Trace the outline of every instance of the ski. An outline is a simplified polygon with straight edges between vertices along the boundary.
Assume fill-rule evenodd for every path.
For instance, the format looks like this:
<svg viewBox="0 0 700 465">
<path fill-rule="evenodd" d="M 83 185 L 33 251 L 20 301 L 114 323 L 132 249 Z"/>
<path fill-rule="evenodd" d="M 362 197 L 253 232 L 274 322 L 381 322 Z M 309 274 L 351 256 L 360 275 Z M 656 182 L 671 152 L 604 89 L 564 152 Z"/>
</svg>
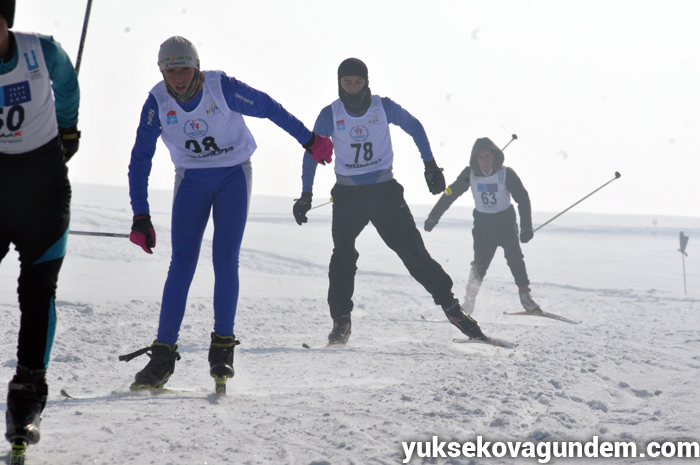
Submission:
<svg viewBox="0 0 700 465">
<path fill-rule="evenodd" d="M 60 390 L 60 394 L 64 397 L 71 399 L 81 400 L 88 399 L 93 399 L 124 395 L 132 394 L 133 392 L 126 388 L 108 392 L 85 394 L 71 394 L 65 388 Z"/>
<path fill-rule="evenodd" d="M 577 321 L 555 314 L 550 313 L 546 312 L 534 312 L 522 311 L 520 312 L 503 312 L 504 315 L 521 315 L 541 317 L 548 318 L 572 324 L 579 324 L 582 322 L 581 320 Z"/>
<path fill-rule="evenodd" d="M 420 315 L 420 316 L 423 321 L 430 322 L 434 322 L 438 323 L 449 322 L 449 320 L 447 319 L 435 319 L 427 318 L 423 315 Z"/>
<path fill-rule="evenodd" d="M 306 343 L 302 343 L 302 347 L 306 349 L 329 349 L 346 350 L 353 349 L 353 347 L 345 344 L 328 344 L 316 346 L 313 346 Z"/>
<path fill-rule="evenodd" d="M 70 399 L 79 400 L 98 399 L 103 398 L 124 396 L 133 395 L 138 395 L 145 393 L 156 395 L 172 393 L 195 392 L 193 389 L 171 388 L 165 388 L 151 389 L 145 388 L 135 389 L 127 388 L 119 389 L 108 392 L 84 394 L 70 394 L 65 388 L 60 390 L 60 394 L 65 397 Z"/>
<path fill-rule="evenodd" d="M 12 443 L 12 447 L 9 465 L 24 465 L 25 461 L 26 451 L 27 447 L 27 443 L 21 440 L 17 440 Z"/>
<path fill-rule="evenodd" d="M 302 343 L 302 347 L 306 349 L 309 349 L 313 348 L 309 344 L 305 343 Z M 313 347 L 314 348 L 321 348 L 325 346 L 316 346 L 318 347 Z"/>
<path fill-rule="evenodd" d="M 491 345 L 491 346 L 508 349 L 515 349 L 518 345 L 517 343 L 513 343 L 505 340 L 494 338 L 489 338 L 485 340 L 480 339 L 464 338 L 454 338 L 451 342 L 458 343 L 470 343 Z"/>
<path fill-rule="evenodd" d="M 328 344 L 316 346 L 312 346 L 306 343 L 302 343 L 302 347 L 306 349 L 327 349 L 333 347 L 333 345 Z"/>
</svg>

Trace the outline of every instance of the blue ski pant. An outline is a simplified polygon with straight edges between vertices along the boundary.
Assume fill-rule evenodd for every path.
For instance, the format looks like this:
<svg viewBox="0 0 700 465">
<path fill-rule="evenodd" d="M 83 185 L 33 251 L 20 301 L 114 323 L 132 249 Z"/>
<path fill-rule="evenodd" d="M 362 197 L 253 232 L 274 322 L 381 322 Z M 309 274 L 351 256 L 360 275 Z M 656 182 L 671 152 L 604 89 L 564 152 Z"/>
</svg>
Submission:
<svg viewBox="0 0 700 465">
<path fill-rule="evenodd" d="M 188 292 L 197 266 L 203 235 L 211 213 L 214 229 L 212 251 L 212 258 L 215 278 L 213 303 L 214 311 L 214 331 L 221 336 L 232 336 L 239 292 L 239 254 L 247 217 L 252 181 L 252 165 L 248 162 L 234 167 L 177 170 L 171 222 L 172 257 L 163 293 L 157 340 L 172 346 L 177 340 L 185 311 Z"/>
</svg>

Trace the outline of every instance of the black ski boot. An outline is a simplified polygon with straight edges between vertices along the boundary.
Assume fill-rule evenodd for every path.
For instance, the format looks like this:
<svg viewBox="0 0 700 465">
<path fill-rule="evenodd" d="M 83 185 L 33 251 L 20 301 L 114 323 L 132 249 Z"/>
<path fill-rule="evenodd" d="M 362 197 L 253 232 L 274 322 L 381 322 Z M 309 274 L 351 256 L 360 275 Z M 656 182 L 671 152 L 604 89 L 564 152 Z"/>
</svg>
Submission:
<svg viewBox="0 0 700 465">
<path fill-rule="evenodd" d="M 144 389 L 162 389 L 165 384 L 174 372 L 175 362 L 181 359 L 180 354 L 176 351 L 177 343 L 172 346 L 154 341 L 151 346 L 139 350 L 133 353 L 119 357 L 120 361 L 128 361 L 143 354 L 147 354 L 151 359 L 144 369 L 138 372 L 135 376 L 135 380 L 129 388 L 134 391 Z"/>
<path fill-rule="evenodd" d="M 328 341 L 329 345 L 346 344 L 351 334 L 351 319 L 350 314 L 346 316 L 342 316 L 335 319 L 332 330 L 328 336 Z"/>
<path fill-rule="evenodd" d="M 16 374 L 9 384 L 6 415 L 6 439 L 13 444 L 21 443 L 30 444 L 37 444 L 40 439 L 40 428 L 41 414 L 46 405 L 48 394 L 48 387 L 45 380 L 46 370 L 29 370 L 21 366 L 17 366 Z"/>
<path fill-rule="evenodd" d="M 443 307 L 443 310 L 451 323 L 459 329 L 464 334 L 472 339 L 488 340 L 488 337 L 484 335 L 476 321 L 469 315 L 465 313 L 457 298 L 452 303 Z"/>
<path fill-rule="evenodd" d="M 235 339 L 235 335 L 231 336 L 220 336 L 213 332 L 211 334 L 211 341 L 208 358 L 210 366 L 210 375 L 215 379 L 216 387 L 215 385 L 216 393 L 221 394 L 226 394 L 226 380 L 233 377 L 235 373 L 233 366 L 234 354 L 234 347 L 241 342 Z"/>
</svg>

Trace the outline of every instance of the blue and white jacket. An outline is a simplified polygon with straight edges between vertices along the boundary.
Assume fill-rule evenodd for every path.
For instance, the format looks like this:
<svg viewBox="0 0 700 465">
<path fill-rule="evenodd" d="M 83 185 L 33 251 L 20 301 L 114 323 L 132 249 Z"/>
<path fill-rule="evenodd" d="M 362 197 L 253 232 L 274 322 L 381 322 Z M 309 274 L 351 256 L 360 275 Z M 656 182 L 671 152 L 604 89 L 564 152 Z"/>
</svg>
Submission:
<svg viewBox="0 0 700 465">
<path fill-rule="evenodd" d="M 387 97 L 380 97 L 381 103 L 387 120 L 384 124 L 393 124 L 398 126 L 413 138 L 424 162 L 433 160 L 434 158 L 426 132 L 421 122 L 399 105 Z M 338 184 L 361 185 L 374 184 L 394 179 L 391 166 L 390 167 L 353 176 L 342 175 L 336 167 L 336 176 Z M 339 129 L 339 122 L 334 121 L 333 103 L 322 109 L 315 123 L 314 133 L 332 138 L 335 131 Z M 305 152 L 302 171 L 302 192 L 312 192 L 317 163 L 309 154 Z M 352 118 L 361 116 L 349 114 Z M 336 156 L 339 150 L 336 146 Z M 373 99 L 379 98 L 373 95 Z M 381 156 L 387 154 L 377 154 Z"/>
<path fill-rule="evenodd" d="M 129 166 L 129 180 L 132 209 L 135 214 L 150 213 L 147 197 L 148 180 L 152 166 L 152 159 L 155 153 L 157 141 L 162 132 L 162 123 L 159 117 L 159 109 L 155 96 L 150 93 L 143 107 Z M 269 119 L 292 136 L 302 145 L 309 142 L 312 134 L 299 120 L 290 113 L 279 103 L 263 92 L 255 89 L 240 81 L 221 72 L 220 82 L 223 95 L 230 110 L 237 112 L 243 115 Z M 197 108 L 202 98 L 203 90 L 198 95 L 186 102 L 176 102 L 185 112 L 190 112 Z"/>
</svg>

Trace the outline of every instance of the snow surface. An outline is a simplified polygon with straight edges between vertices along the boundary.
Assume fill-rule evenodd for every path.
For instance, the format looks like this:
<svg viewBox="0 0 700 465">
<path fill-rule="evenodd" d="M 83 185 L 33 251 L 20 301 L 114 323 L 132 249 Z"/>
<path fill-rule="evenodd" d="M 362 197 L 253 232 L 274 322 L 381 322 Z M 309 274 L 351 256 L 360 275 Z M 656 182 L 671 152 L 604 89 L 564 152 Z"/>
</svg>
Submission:
<svg viewBox="0 0 700 465">
<path fill-rule="evenodd" d="M 497 254 L 481 290 L 474 315 L 488 334 L 520 343 L 513 352 L 488 346 L 452 344 L 451 339 L 460 335 L 369 226 L 360 237 L 352 336 L 348 347 L 340 350 L 306 350 L 301 344 L 322 345 L 331 326 L 326 302 L 327 268 L 331 252 L 330 205 L 310 211 L 308 224 L 298 227 L 291 216 L 292 198 L 253 197 L 241 258 L 241 294 L 235 332 L 242 343 L 236 350 L 236 377 L 229 382 L 227 397 L 216 397 L 208 372 L 207 353 L 213 321 L 212 300 L 211 229 L 207 233 L 180 337 L 179 350 L 183 357 L 168 385 L 193 391 L 155 396 L 148 394 L 85 400 L 62 399 L 61 387 L 75 394 L 100 393 L 127 386 L 147 360 L 145 356 L 124 364 L 117 356 L 149 345 L 155 336 L 161 295 L 169 261 L 170 191 L 151 191 L 152 213 L 158 236 L 154 256 L 146 254 L 125 239 L 71 235 L 57 293 L 58 329 L 48 376 L 51 396 L 44 414 L 42 442 L 29 448 L 27 464 L 347 464 L 397 464 L 404 459 L 401 441 L 440 439 L 463 442 L 480 435 L 489 440 L 556 441 L 592 439 L 636 441 L 641 446 L 650 441 L 700 440 L 700 333 L 700 272 L 694 246 L 700 237 L 700 218 L 589 215 L 570 212 L 544 228 L 524 248 L 534 296 L 546 310 L 584 321 L 579 325 L 501 314 L 519 309 L 516 289 L 501 253 Z M 457 296 L 462 295 L 472 254 L 470 202 L 460 199 L 432 233 L 423 233 L 428 249 L 453 278 Z M 72 229 L 128 233 L 131 215 L 126 187 L 75 185 Z M 7 384 L 14 371 L 19 314 L 16 303 L 17 256 L 13 250 L 0 265 L 1 371 L 0 398 L 3 410 Z M 433 460 L 429 463 L 472 464 L 537 463 L 536 459 L 459 459 Z M 690 237 L 686 267 L 688 295 L 684 295 L 682 261 L 678 251 L 680 230 Z M 430 207 L 417 205 L 411 208 L 420 226 Z M 550 212 L 534 214 L 535 227 L 553 216 Z M 617 464 L 640 463 L 640 458 L 612 460 Z"/>
</svg>

